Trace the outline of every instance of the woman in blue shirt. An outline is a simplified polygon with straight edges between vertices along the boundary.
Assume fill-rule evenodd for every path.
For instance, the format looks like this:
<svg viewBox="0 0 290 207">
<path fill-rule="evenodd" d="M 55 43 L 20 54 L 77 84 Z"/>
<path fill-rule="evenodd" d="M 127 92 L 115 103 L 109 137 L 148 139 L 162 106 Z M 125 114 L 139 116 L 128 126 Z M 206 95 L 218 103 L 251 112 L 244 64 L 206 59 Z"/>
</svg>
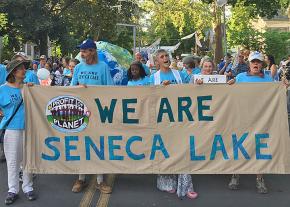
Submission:
<svg viewBox="0 0 290 207">
<path fill-rule="evenodd" d="M 157 188 L 162 191 L 170 193 L 176 193 L 178 197 L 182 197 L 186 196 L 191 199 L 196 198 L 198 194 L 194 191 L 192 181 L 191 175 L 187 174 L 180 174 L 178 175 L 158 175 L 157 180 Z M 160 68 L 159 71 L 151 75 L 150 80 L 150 85 L 160 85 L 181 84 L 185 82 L 183 74 L 179 71 L 170 68 L 170 62 L 168 53 L 165 50 L 161 49 L 156 52 L 156 59 Z"/>
<path fill-rule="evenodd" d="M 6 84 L 0 86 L 0 110 L 3 112 L 4 116 L 0 124 L 0 129 L 6 129 L 4 137 L 4 151 L 6 159 L 7 164 L 8 178 L 8 188 L 9 186 L 8 194 L 5 200 L 5 204 L 9 205 L 13 203 L 17 199 L 19 191 L 19 179 L 20 163 L 22 162 L 22 158 L 23 136 L 25 127 L 24 118 L 25 117 L 24 106 L 22 99 L 21 90 L 25 76 L 26 69 L 24 65 L 27 61 L 25 60 L 12 60 L 8 65 L 7 73 Z M 22 189 L 27 199 L 31 201 L 35 199 L 32 184 L 33 186 L 32 175 L 25 172 L 23 174 L 23 180 Z M 10 122 L 9 121 L 11 117 L 13 117 Z M 13 116 L 14 112 L 16 114 Z"/>
<path fill-rule="evenodd" d="M 249 59 L 249 71 L 247 72 L 241 73 L 237 75 L 236 79 L 233 79 L 228 82 L 228 84 L 240 83 L 259 82 L 273 82 L 273 80 L 271 76 L 267 74 L 264 73 L 262 69 L 264 59 L 262 54 L 258 52 L 254 52 L 250 54 Z M 263 178 L 263 175 L 259 174 L 256 179 L 256 184 L 257 192 L 263 194 L 268 193 L 268 190 L 266 186 L 265 182 Z M 228 185 L 229 189 L 233 190 L 237 190 L 239 187 L 239 179 L 240 175 L 234 174 L 231 179 Z"/>
<path fill-rule="evenodd" d="M 134 86 L 149 85 L 149 79 L 146 75 L 146 74 L 145 70 L 140 62 L 136 61 L 130 65 L 130 66 L 127 73 L 128 73 L 128 78 L 129 80 L 127 85 L 130 86 Z"/>
</svg>

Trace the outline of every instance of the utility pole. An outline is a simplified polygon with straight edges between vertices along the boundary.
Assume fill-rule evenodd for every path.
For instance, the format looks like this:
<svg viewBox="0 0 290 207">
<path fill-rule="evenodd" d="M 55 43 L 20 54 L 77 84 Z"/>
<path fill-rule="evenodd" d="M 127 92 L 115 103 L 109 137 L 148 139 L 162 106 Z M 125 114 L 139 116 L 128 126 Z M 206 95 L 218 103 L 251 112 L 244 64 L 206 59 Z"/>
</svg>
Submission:
<svg viewBox="0 0 290 207">
<path fill-rule="evenodd" d="M 224 33 L 224 51 L 225 51 L 224 55 L 228 54 L 227 53 L 227 37 L 226 30 L 227 32 L 226 23 L 226 5 L 224 5 L 223 11 L 224 25 L 224 31 L 223 29 Z"/>
</svg>

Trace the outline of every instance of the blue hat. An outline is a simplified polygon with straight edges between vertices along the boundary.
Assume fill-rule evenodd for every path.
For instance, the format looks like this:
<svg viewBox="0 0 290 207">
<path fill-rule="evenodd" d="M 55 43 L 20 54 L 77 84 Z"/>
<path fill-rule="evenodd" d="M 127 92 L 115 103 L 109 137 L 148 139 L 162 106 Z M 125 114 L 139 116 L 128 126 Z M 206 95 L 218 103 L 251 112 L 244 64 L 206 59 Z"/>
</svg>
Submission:
<svg viewBox="0 0 290 207">
<path fill-rule="evenodd" d="M 33 64 L 39 65 L 39 62 L 35 60 L 33 62 L 32 60 L 32 65 L 35 65 Z"/>
<path fill-rule="evenodd" d="M 84 41 L 76 48 L 81 49 L 95 49 L 97 48 L 96 46 L 96 42 L 95 44 L 94 40 L 90 39 L 88 39 Z"/>
</svg>

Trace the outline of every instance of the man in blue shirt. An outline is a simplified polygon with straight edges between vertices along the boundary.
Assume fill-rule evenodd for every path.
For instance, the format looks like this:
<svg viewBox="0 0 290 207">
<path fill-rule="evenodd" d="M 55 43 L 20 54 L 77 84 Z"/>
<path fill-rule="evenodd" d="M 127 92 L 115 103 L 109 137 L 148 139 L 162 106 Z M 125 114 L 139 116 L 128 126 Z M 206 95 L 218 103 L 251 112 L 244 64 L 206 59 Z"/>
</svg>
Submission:
<svg viewBox="0 0 290 207">
<path fill-rule="evenodd" d="M 106 63 L 98 60 L 97 50 L 96 43 L 91 39 L 86 39 L 78 48 L 80 49 L 81 57 L 84 60 L 75 67 L 71 84 L 72 86 L 79 85 L 85 86 L 90 85 L 113 85 L 113 81 L 110 72 L 109 68 Z M 97 175 L 98 189 L 103 193 L 112 193 L 112 188 L 103 182 L 103 175 Z M 79 175 L 79 179 L 75 181 L 73 186 L 72 191 L 76 193 L 80 192 L 85 186 L 85 175 Z"/>
<path fill-rule="evenodd" d="M 99 61 L 98 58 L 96 49 L 96 45 L 94 41 L 90 39 L 88 39 L 85 41 L 79 46 L 81 54 L 81 58 L 84 60 L 75 67 L 72 79 L 71 86 L 80 85 L 114 85 L 113 82 L 108 65 L 104 62 L 103 61 Z"/>
</svg>

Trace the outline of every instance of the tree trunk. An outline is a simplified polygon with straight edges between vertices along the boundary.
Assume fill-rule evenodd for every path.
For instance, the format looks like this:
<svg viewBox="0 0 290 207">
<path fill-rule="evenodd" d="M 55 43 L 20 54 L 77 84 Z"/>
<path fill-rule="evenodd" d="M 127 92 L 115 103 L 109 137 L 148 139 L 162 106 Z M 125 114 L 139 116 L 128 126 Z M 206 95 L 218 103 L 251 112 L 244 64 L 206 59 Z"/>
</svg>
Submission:
<svg viewBox="0 0 290 207">
<path fill-rule="evenodd" d="M 48 36 L 47 32 L 41 32 L 39 36 L 39 43 L 40 55 L 46 55 L 47 57 L 48 53 Z"/>
<path fill-rule="evenodd" d="M 221 16 L 222 13 L 221 10 L 217 5 L 216 0 L 214 3 L 214 14 L 215 20 L 214 24 L 215 38 L 215 42 L 214 59 L 215 63 L 218 64 L 223 57 L 223 51 L 222 34 Z"/>
</svg>

